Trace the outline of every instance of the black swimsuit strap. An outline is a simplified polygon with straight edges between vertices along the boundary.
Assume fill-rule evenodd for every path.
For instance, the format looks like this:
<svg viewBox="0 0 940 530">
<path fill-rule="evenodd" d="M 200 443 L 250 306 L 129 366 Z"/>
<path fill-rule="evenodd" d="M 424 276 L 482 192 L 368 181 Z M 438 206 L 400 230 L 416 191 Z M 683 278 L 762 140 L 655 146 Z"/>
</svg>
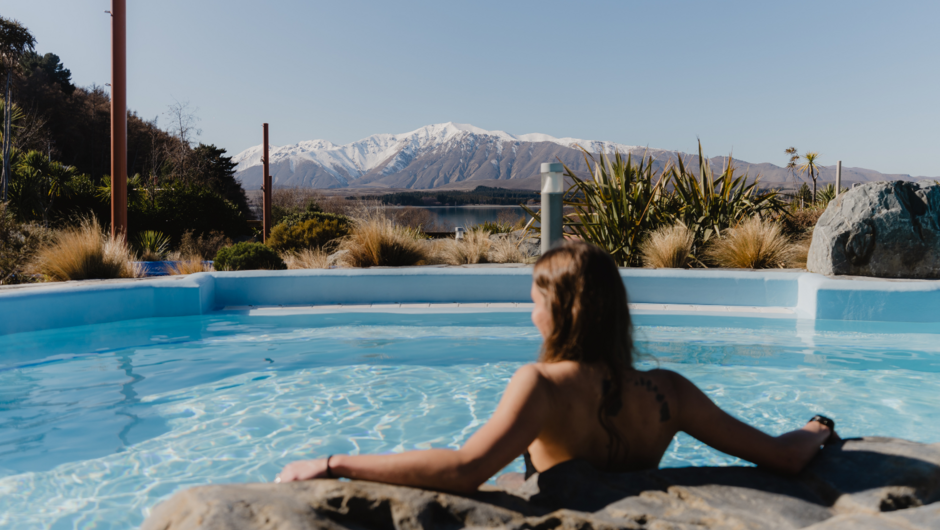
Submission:
<svg viewBox="0 0 940 530">
<path fill-rule="evenodd" d="M 531 459 L 530 453 L 526 450 L 523 455 L 525 464 L 525 479 L 527 479 L 539 472 L 534 466 Z"/>
</svg>

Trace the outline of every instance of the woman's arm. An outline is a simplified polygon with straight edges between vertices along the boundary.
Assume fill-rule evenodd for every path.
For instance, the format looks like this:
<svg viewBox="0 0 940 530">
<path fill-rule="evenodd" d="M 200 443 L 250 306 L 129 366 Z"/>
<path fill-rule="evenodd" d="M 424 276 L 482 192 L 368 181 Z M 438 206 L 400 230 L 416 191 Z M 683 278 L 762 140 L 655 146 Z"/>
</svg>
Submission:
<svg viewBox="0 0 940 530">
<path fill-rule="evenodd" d="M 549 393 L 544 380 L 534 365 L 525 365 L 514 374 L 492 418 L 482 427 L 458 450 L 438 449 L 381 455 L 334 455 L 329 462 L 333 476 L 459 492 L 471 492 L 522 453 L 541 431 L 549 412 Z M 327 477 L 326 459 L 292 462 L 278 475 L 281 482 Z"/>
<path fill-rule="evenodd" d="M 673 374 L 673 381 L 679 397 L 678 428 L 699 440 L 723 452 L 784 474 L 798 474 L 832 435 L 838 440 L 837 435 L 827 427 L 817 422 L 810 422 L 800 429 L 773 437 L 735 418 L 723 411 L 692 383 L 679 374 Z"/>
</svg>

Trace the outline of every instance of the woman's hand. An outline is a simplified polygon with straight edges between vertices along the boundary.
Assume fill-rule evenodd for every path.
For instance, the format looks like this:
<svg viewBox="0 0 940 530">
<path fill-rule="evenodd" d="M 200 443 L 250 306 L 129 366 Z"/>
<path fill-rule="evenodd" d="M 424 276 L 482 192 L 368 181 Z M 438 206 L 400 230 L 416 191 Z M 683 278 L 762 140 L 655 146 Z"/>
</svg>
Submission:
<svg viewBox="0 0 940 530">
<path fill-rule="evenodd" d="M 286 465 L 280 473 L 276 477 L 274 481 L 278 483 L 282 483 L 307 480 L 319 478 L 327 478 L 327 459 L 322 459 L 296 461 Z"/>
<path fill-rule="evenodd" d="M 821 445 L 828 445 L 834 443 L 840 442 L 841 438 L 836 431 L 821 423 L 816 421 L 811 420 L 801 429 L 816 434 L 822 435 L 822 433 L 828 433 L 821 443 Z"/>
</svg>

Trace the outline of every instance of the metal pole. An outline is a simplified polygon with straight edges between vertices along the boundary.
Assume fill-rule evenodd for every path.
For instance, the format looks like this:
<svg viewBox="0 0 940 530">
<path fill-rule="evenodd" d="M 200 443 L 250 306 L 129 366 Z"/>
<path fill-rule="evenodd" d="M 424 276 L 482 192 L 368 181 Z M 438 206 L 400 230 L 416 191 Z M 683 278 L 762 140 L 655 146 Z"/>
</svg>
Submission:
<svg viewBox="0 0 940 530">
<path fill-rule="evenodd" d="M 841 190 L 841 183 L 842 163 L 840 159 L 837 163 L 836 173 L 835 196 L 838 196 Z"/>
<path fill-rule="evenodd" d="M 263 179 L 263 184 L 262 188 L 263 192 L 263 240 L 265 243 L 271 231 L 272 215 L 271 207 L 272 191 L 271 177 L 269 174 L 269 138 L 268 123 L 263 123 L 263 157 L 262 161 Z"/>
<path fill-rule="evenodd" d="M 127 152 L 126 67 L 126 0 L 112 0 L 111 5 L 112 29 L 111 136 L 111 195 L 112 237 L 121 237 L 125 242 L 127 239 Z"/>
<path fill-rule="evenodd" d="M 542 181 L 540 218 L 541 224 L 541 239 L 540 250 L 542 255 L 551 249 L 553 245 L 562 240 L 563 180 L 563 165 L 559 163 L 541 163 L 541 172 Z"/>
</svg>

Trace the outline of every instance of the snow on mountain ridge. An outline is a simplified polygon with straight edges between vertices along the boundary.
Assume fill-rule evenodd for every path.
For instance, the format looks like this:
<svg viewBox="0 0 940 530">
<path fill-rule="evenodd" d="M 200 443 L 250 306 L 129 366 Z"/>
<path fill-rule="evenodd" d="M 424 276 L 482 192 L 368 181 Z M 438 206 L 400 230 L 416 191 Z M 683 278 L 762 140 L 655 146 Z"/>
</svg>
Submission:
<svg viewBox="0 0 940 530">
<path fill-rule="evenodd" d="M 271 146 L 269 153 L 271 165 L 283 161 L 290 161 L 291 171 L 299 160 L 308 160 L 318 164 L 344 183 L 348 183 L 347 175 L 356 178 L 382 165 L 382 174 L 391 174 L 403 168 L 423 153 L 444 148 L 453 142 L 468 142 L 472 144 L 478 141 L 494 143 L 494 148 L 501 155 L 504 143 L 537 142 L 548 142 L 567 147 L 579 145 L 592 152 L 631 152 L 641 148 L 612 142 L 553 137 L 547 134 L 535 133 L 514 135 L 501 131 L 488 131 L 471 125 L 449 122 L 441 124 L 432 124 L 406 133 L 396 134 L 377 134 L 349 144 L 337 145 L 325 140 L 302 141 L 297 144 L 278 147 Z M 238 172 L 261 164 L 262 145 L 252 147 L 232 157 Z"/>
</svg>

